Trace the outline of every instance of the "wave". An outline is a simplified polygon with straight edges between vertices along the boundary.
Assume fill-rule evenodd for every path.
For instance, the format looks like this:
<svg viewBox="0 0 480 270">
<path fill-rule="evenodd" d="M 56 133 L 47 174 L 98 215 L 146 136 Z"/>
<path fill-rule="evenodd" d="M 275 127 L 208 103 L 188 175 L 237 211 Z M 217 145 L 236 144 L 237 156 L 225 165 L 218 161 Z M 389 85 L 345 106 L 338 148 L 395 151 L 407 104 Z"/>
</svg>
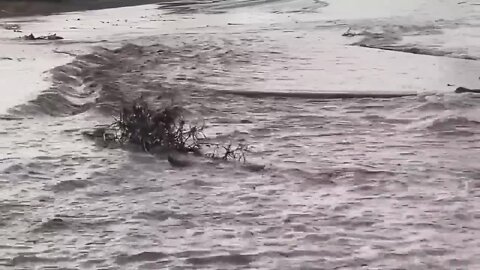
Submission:
<svg viewBox="0 0 480 270">
<path fill-rule="evenodd" d="M 480 128 L 480 122 L 466 117 L 458 116 L 449 116 L 451 117 L 440 118 L 433 120 L 433 122 L 427 126 L 427 129 L 434 131 L 451 131 L 463 129 L 476 129 Z"/>
<path fill-rule="evenodd" d="M 358 43 L 352 44 L 362 47 L 378 49 L 383 50 L 401 52 L 406 53 L 435 56 L 456 58 L 468 60 L 479 60 L 480 57 L 473 56 L 465 54 L 459 52 L 449 51 L 432 48 L 420 47 L 417 45 L 387 45 L 383 46 L 373 45 L 368 44 L 368 42 L 362 41 Z"/>
<path fill-rule="evenodd" d="M 442 35 L 444 29 L 454 27 L 448 24 L 440 26 L 441 25 L 393 25 L 387 24 L 380 27 L 368 28 L 362 31 L 357 32 L 349 30 L 343 35 L 348 37 L 357 36 L 361 36 L 362 39 L 351 44 L 351 45 L 369 48 L 407 53 L 425 55 L 456 58 L 468 60 L 479 60 L 480 56 L 470 55 L 466 50 L 441 48 L 438 46 L 433 46 L 407 43 L 403 44 L 400 44 L 404 37 L 409 36 L 419 36 Z"/>
<path fill-rule="evenodd" d="M 217 93 L 236 95 L 253 98 L 288 98 L 311 99 L 344 99 L 367 98 L 375 98 L 379 99 L 394 98 L 412 96 L 416 96 L 417 94 L 413 92 L 378 92 L 373 91 L 369 92 L 352 91 L 320 92 L 301 92 L 295 91 L 287 92 L 265 91 L 250 91 L 247 90 L 243 91 L 217 91 Z"/>
<path fill-rule="evenodd" d="M 92 53 L 76 57 L 72 63 L 52 69 L 51 74 L 52 86 L 47 90 L 39 94 L 34 100 L 14 108 L 10 113 L 24 115 L 45 114 L 55 116 L 62 116 L 75 115 L 91 110 L 109 114 L 118 112 L 123 106 L 141 97 L 151 104 L 165 104 L 179 101 L 180 96 L 188 92 L 199 92 L 206 93 L 205 81 L 209 79 L 214 80 L 218 78 L 218 73 L 238 63 L 244 64 L 248 59 L 250 55 L 237 50 L 233 50 L 221 40 L 212 44 L 209 40 L 202 42 L 197 40 L 196 44 L 167 46 L 160 44 L 142 46 L 131 44 L 127 44 L 117 49 L 98 48 Z"/>
<path fill-rule="evenodd" d="M 161 252 L 141 252 L 141 253 L 130 255 L 126 254 L 122 254 L 116 257 L 116 263 L 120 265 L 124 265 L 130 263 L 136 262 L 155 261 L 168 257 L 168 255 Z"/>
<path fill-rule="evenodd" d="M 132 89 L 134 84 L 123 81 L 131 79 L 143 68 L 142 63 L 137 61 L 144 53 L 144 47 L 128 44 L 118 49 L 112 50 L 101 48 L 90 54 L 79 56 L 69 64 L 51 69 L 52 86 L 47 90 L 41 93 L 33 100 L 25 104 L 13 108 L 12 112 L 16 114 L 44 114 L 56 116 L 63 116 L 79 114 L 94 108 L 106 112 L 118 111 L 121 104 L 132 101 L 142 94 L 142 89 Z M 151 88 L 156 88 L 161 85 L 152 83 Z"/>
<path fill-rule="evenodd" d="M 412 104 L 410 111 L 427 112 L 441 112 L 449 110 L 460 110 L 473 109 L 478 108 L 478 103 L 480 100 L 480 95 L 473 93 L 464 93 L 460 94 L 450 93 L 444 93 L 442 94 L 434 94 L 419 96 L 416 102 Z"/>
<path fill-rule="evenodd" d="M 186 261 L 191 264 L 194 265 L 198 266 L 209 265 L 224 264 L 229 265 L 249 265 L 254 260 L 254 256 L 249 255 L 235 254 L 231 254 L 229 255 L 223 255 L 203 257 L 198 257 L 188 258 Z"/>
<path fill-rule="evenodd" d="M 76 57 L 71 63 L 55 68 L 51 72 L 52 86 L 28 103 L 15 107 L 12 111 L 17 116 L 43 114 L 55 116 L 66 116 L 79 114 L 92 110 L 105 114 L 116 114 L 125 105 L 140 97 L 153 104 L 163 104 L 167 102 L 179 102 L 183 105 L 194 105 L 199 99 L 206 100 L 208 95 L 214 98 L 227 98 L 232 95 L 258 99 L 266 98 L 305 99 L 387 99 L 414 96 L 418 94 L 413 91 L 391 91 L 387 92 L 371 91 L 276 91 L 248 89 L 239 89 L 242 80 L 252 78 L 241 69 L 252 62 L 255 54 L 243 48 L 241 44 L 228 44 L 222 40 L 198 40 L 195 44 L 175 46 L 167 46 L 160 44 L 144 46 L 129 44 L 117 49 L 98 48 L 92 53 Z M 471 94 L 455 94 L 460 100 L 442 105 L 440 101 L 427 100 L 414 109 L 421 110 L 440 110 L 444 106 L 454 106 L 456 102 L 463 104 L 475 103 Z"/>
<path fill-rule="evenodd" d="M 325 7 L 329 5 L 326 1 L 317 0 L 313 1 L 297 0 L 223 0 L 201 1 L 184 1 L 179 0 L 175 1 L 162 2 L 160 5 L 162 9 L 170 10 L 174 13 L 224 13 L 236 9 L 254 7 L 265 7 L 272 12 L 279 13 L 306 13 L 317 12 L 318 9 Z"/>
</svg>

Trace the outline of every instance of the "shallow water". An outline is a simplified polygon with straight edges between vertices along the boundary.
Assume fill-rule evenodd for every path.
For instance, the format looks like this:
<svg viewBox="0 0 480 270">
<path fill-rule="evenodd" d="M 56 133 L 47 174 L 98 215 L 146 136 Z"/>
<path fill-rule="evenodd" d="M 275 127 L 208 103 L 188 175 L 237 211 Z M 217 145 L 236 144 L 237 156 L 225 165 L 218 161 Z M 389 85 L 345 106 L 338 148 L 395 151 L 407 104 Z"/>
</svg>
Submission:
<svg viewBox="0 0 480 270">
<path fill-rule="evenodd" d="M 461 56 L 480 57 L 475 48 L 447 42 L 451 32 L 471 33 L 465 38 L 475 40 L 476 14 L 462 6 L 436 1 L 438 10 L 432 10 L 423 1 L 402 1 L 396 10 L 377 1 L 366 1 L 365 12 L 353 14 L 345 9 L 349 1 L 337 1 L 329 5 L 307 1 L 226 1 L 199 5 L 172 5 L 160 10 L 149 9 L 146 18 L 132 24 L 138 27 L 130 32 L 119 29 L 108 42 L 100 42 L 101 33 L 83 35 L 79 39 L 46 45 L 78 55 L 72 62 L 49 71 L 50 87 L 31 101 L 10 109 L 8 116 L 0 119 L 0 266 L 6 269 L 420 269 L 475 269 L 480 266 L 479 229 L 480 168 L 478 162 L 480 131 L 479 95 L 451 93 L 456 86 L 477 86 L 480 63 Z M 176 102 L 188 109 L 190 118 L 207 123 L 207 135 L 220 141 L 245 141 L 253 147 L 248 162 L 267 165 L 263 171 L 256 171 L 239 163 L 221 163 L 200 160 L 188 168 L 172 168 L 163 156 L 154 156 L 138 151 L 105 146 L 82 137 L 82 131 L 110 122 L 120 106 L 140 96 L 155 102 Z M 231 91 L 298 92 L 360 92 L 420 93 L 416 96 L 385 99 L 372 98 L 327 100 L 263 95 L 259 98 L 250 98 Z M 373 38 L 381 41 L 378 46 L 407 46 L 424 49 L 427 56 L 348 45 L 357 42 L 366 42 Z M 80 22 L 85 27 L 98 16 L 93 13 L 54 16 L 45 22 L 47 26 L 71 16 L 84 16 Z M 149 19 L 158 13 L 178 26 L 161 28 Z M 349 38 L 340 36 L 349 26 L 356 32 L 380 33 Z M 25 29 L 41 29 L 41 24 L 27 23 Z M 87 42 L 93 42 L 102 48 L 83 49 Z M 438 51 L 453 53 L 440 55 L 428 50 L 429 46 Z M 459 7 L 459 12 L 441 13 L 442 7 L 448 11 Z M 439 25 L 431 22 L 442 19 L 449 22 Z"/>
</svg>

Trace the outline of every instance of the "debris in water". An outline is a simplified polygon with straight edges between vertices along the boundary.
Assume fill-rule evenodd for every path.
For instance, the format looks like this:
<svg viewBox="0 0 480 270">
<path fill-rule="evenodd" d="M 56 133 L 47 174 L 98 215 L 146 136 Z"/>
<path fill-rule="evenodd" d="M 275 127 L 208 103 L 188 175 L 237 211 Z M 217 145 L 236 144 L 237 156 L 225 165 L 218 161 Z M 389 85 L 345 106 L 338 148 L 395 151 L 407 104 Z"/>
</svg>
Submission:
<svg viewBox="0 0 480 270">
<path fill-rule="evenodd" d="M 455 93 L 480 93 L 480 89 L 471 89 L 463 87 L 458 87 L 455 91 Z"/>
<path fill-rule="evenodd" d="M 31 33 L 30 35 L 26 35 L 22 38 L 26 40 L 60 40 L 64 39 L 63 37 L 56 35 L 58 34 L 53 34 L 45 36 L 40 36 L 36 37 Z"/>
<path fill-rule="evenodd" d="M 249 146 L 245 144 L 233 144 L 223 145 L 209 141 L 203 132 L 205 126 L 188 125 L 183 115 L 184 109 L 179 106 L 168 106 L 152 109 L 144 100 L 137 100 L 131 106 L 127 106 L 123 108 L 118 119 L 115 119 L 114 123 L 108 126 L 102 126 L 98 127 L 92 132 L 83 132 L 83 134 L 91 139 L 99 139 L 107 143 L 111 142 L 123 145 L 128 144 L 141 146 L 145 152 L 158 153 L 160 152 L 169 153 L 168 160 L 172 166 L 182 167 L 190 166 L 192 162 L 188 160 L 188 156 L 172 155 L 172 153 L 192 154 L 218 160 L 233 160 L 246 162 L 246 154 L 249 150 Z M 211 149 L 211 152 L 203 153 L 203 148 Z"/>
<path fill-rule="evenodd" d="M 347 37 L 353 37 L 358 35 L 358 34 L 351 32 L 351 28 L 350 26 L 346 32 L 342 34 L 342 36 Z"/>
</svg>

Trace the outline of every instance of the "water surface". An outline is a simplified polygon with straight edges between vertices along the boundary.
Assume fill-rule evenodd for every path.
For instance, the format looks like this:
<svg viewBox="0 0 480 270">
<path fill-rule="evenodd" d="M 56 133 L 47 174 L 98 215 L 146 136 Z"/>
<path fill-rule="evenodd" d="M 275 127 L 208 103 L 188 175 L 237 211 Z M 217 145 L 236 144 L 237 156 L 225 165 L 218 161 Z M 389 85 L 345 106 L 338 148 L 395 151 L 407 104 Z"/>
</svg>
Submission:
<svg viewBox="0 0 480 270">
<path fill-rule="evenodd" d="M 477 159 L 480 148 L 479 95 L 452 93 L 456 86 L 478 86 L 478 41 L 478 7 L 475 2 L 419 1 L 337 1 L 330 3 L 299 0 L 285 1 L 225 1 L 205 3 L 138 7 L 41 17 L 20 23 L 24 31 L 57 32 L 67 39 L 56 43 L 28 44 L 15 38 L 20 34 L 5 31 L 1 46 L 25 48 L 25 63 L 37 62 L 34 47 L 58 57 L 58 65 L 51 58 L 38 61 L 44 65 L 35 70 L 49 69 L 48 74 L 28 74 L 43 84 L 31 90 L 32 100 L 16 106 L 25 95 L 14 95 L 19 89 L 9 75 L 0 77 L 10 85 L 3 93 L 16 98 L 2 108 L 10 112 L 0 120 L 0 265 L 7 269 L 443 269 L 475 269 L 480 266 L 479 229 L 480 168 Z M 155 156 L 138 151 L 108 147 L 84 138 L 81 132 L 109 122 L 122 106 L 140 96 L 159 103 L 172 101 L 187 108 L 189 118 L 206 122 L 208 136 L 222 142 L 248 142 L 252 147 L 248 162 L 267 165 L 264 171 L 254 171 L 239 163 L 221 163 L 201 160 L 189 168 L 172 168 L 164 156 Z M 409 97 L 337 99 L 268 96 L 269 92 L 307 93 L 348 92 L 379 92 L 419 94 Z M 11 60 L 11 74 L 25 74 L 20 61 Z M 266 94 L 255 98 L 237 94 L 246 91 L 260 91 Z M 341 36 L 349 28 L 360 35 L 349 38 Z M 405 52 L 405 48 L 416 48 L 415 53 Z M 107 15 L 119 19 L 106 21 Z"/>
</svg>

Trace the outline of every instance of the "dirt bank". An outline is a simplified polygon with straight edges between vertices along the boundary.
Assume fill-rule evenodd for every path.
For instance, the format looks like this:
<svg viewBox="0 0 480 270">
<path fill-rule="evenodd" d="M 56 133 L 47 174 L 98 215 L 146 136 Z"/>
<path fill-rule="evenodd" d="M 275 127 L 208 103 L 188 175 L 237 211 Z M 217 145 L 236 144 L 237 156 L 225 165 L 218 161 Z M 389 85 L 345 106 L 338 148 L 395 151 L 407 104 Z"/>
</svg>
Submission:
<svg viewBox="0 0 480 270">
<path fill-rule="evenodd" d="M 0 18 L 8 17 L 53 14 L 63 12 L 77 11 L 99 9 L 112 8 L 117 7 L 159 3 L 163 0 L 19 0 L 15 1 L 9 0 L 0 0 Z"/>
</svg>

